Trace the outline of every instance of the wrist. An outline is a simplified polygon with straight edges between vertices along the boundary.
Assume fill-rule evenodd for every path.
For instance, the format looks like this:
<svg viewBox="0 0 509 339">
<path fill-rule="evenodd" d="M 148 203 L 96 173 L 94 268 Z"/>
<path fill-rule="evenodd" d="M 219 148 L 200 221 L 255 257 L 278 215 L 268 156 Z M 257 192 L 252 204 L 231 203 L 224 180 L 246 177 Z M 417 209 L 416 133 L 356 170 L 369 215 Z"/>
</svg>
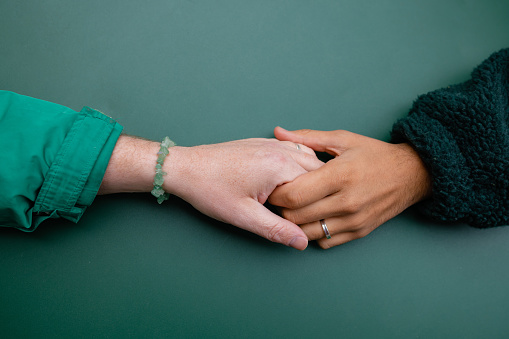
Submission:
<svg viewBox="0 0 509 339">
<path fill-rule="evenodd" d="M 411 205 L 430 197 L 432 193 L 432 182 L 430 174 L 424 163 L 414 148 L 409 144 L 403 143 L 398 145 L 404 151 L 407 156 L 408 161 L 405 167 L 407 168 L 409 175 L 409 181 L 408 186 L 413 193 L 411 197 Z"/>
<path fill-rule="evenodd" d="M 154 187 L 154 183 L 155 173 L 160 143 L 153 141 L 122 135 L 118 140 L 111 157 L 101 185 L 98 194 L 105 194 L 135 192 L 150 192 Z M 188 176 L 186 166 L 190 148 L 176 146 L 169 148 L 169 153 L 164 160 L 162 170 L 167 173 L 164 177 L 163 189 L 167 193 L 181 196 L 185 188 L 185 181 Z"/>
<path fill-rule="evenodd" d="M 163 165 L 163 171 L 167 173 L 164 177 L 164 182 L 162 187 L 167 194 L 181 196 L 186 185 L 185 181 L 189 176 L 187 165 L 188 164 L 189 150 L 192 148 L 179 146 L 174 146 L 169 149 L 169 153 L 167 156 Z"/>
</svg>

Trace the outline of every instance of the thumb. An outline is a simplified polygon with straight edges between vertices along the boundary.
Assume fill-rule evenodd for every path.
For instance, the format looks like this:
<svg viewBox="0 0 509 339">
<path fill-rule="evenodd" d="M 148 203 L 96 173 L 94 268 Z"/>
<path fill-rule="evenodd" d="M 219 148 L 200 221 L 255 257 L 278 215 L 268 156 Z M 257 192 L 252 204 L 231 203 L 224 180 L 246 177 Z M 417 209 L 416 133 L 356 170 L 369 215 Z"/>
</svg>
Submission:
<svg viewBox="0 0 509 339">
<path fill-rule="evenodd" d="M 349 132 L 337 130 L 338 131 L 321 131 L 306 129 L 291 131 L 289 131 L 279 126 L 274 129 L 274 134 L 277 139 L 281 141 L 289 141 L 306 145 L 316 151 L 328 153 L 335 156 L 343 152 L 347 147 L 346 145 Z"/>
<path fill-rule="evenodd" d="M 244 225 L 237 225 L 240 227 L 255 233 L 271 241 L 283 244 L 303 251 L 307 246 L 308 242 L 308 238 L 299 226 L 283 218 L 278 216 L 270 211 L 264 206 L 258 202 L 252 199 L 249 199 L 244 206 L 244 212 L 246 212 L 242 221 L 240 222 Z"/>
</svg>

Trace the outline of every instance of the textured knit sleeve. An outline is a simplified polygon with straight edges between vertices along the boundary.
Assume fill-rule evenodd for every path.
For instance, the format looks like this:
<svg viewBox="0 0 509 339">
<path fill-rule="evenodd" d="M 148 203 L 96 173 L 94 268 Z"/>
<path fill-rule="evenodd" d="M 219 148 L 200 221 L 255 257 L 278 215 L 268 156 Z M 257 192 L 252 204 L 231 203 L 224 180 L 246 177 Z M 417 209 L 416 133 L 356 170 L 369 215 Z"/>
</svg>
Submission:
<svg viewBox="0 0 509 339">
<path fill-rule="evenodd" d="M 392 131 L 392 143 L 408 142 L 413 145 L 428 168 L 432 177 L 432 198 L 419 204 L 421 209 L 426 215 L 442 221 L 461 221 L 477 227 L 509 225 L 509 49 L 504 49 L 494 54 L 474 70 L 469 81 L 422 95 L 415 101 L 409 115 L 395 124 Z"/>
<path fill-rule="evenodd" d="M 5 91 L 0 91 L 0 167 L 0 226 L 17 228 L 26 231 L 33 231 L 40 223 L 49 218 L 63 218 L 77 222 L 94 199 L 99 188 L 113 149 L 123 128 L 111 118 L 95 110 L 86 107 L 80 113 L 63 106 Z"/>
</svg>

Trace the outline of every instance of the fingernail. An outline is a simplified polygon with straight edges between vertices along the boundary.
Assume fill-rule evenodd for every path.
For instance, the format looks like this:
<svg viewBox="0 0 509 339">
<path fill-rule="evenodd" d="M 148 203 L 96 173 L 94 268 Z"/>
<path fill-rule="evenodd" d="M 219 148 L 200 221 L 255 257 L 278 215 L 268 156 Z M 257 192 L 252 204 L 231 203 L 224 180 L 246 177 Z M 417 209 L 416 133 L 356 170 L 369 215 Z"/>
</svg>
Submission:
<svg viewBox="0 0 509 339">
<path fill-rule="evenodd" d="M 294 248 L 300 250 L 305 250 L 308 244 L 308 239 L 300 236 L 295 236 L 291 241 L 289 245 L 290 246 Z"/>
</svg>

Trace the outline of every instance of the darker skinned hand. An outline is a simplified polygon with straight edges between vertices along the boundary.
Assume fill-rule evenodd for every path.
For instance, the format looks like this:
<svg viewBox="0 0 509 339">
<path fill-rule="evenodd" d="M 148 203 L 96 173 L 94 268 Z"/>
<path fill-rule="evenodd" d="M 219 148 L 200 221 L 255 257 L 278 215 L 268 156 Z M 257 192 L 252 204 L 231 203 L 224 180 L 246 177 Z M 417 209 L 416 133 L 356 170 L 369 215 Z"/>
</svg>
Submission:
<svg viewBox="0 0 509 339">
<path fill-rule="evenodd" d="M 417 202 L 423 200 L 431 194 L 431 182 L 428 172 L 414 149 L 408 144 L 393 144 L 345 131 L 327 131 L 299 130 L 291 132 L 277 126 L 274 132 L 277 139 L 305 145 L 318 152 L 326 152 L 335 157 L 320 168 L 302 175 L 291 182 L 278 187 L 269 197 L 269 203 L 281 207 L 282 216 L 292 222 L 299 225 L 310 240 L 317 240 L 321 248 L 329 248 L 367 235 L 379 226 Z M 331 235 L 331 239 L 326 239 L 319 220 L 324 219 Z"/>
</svg>

